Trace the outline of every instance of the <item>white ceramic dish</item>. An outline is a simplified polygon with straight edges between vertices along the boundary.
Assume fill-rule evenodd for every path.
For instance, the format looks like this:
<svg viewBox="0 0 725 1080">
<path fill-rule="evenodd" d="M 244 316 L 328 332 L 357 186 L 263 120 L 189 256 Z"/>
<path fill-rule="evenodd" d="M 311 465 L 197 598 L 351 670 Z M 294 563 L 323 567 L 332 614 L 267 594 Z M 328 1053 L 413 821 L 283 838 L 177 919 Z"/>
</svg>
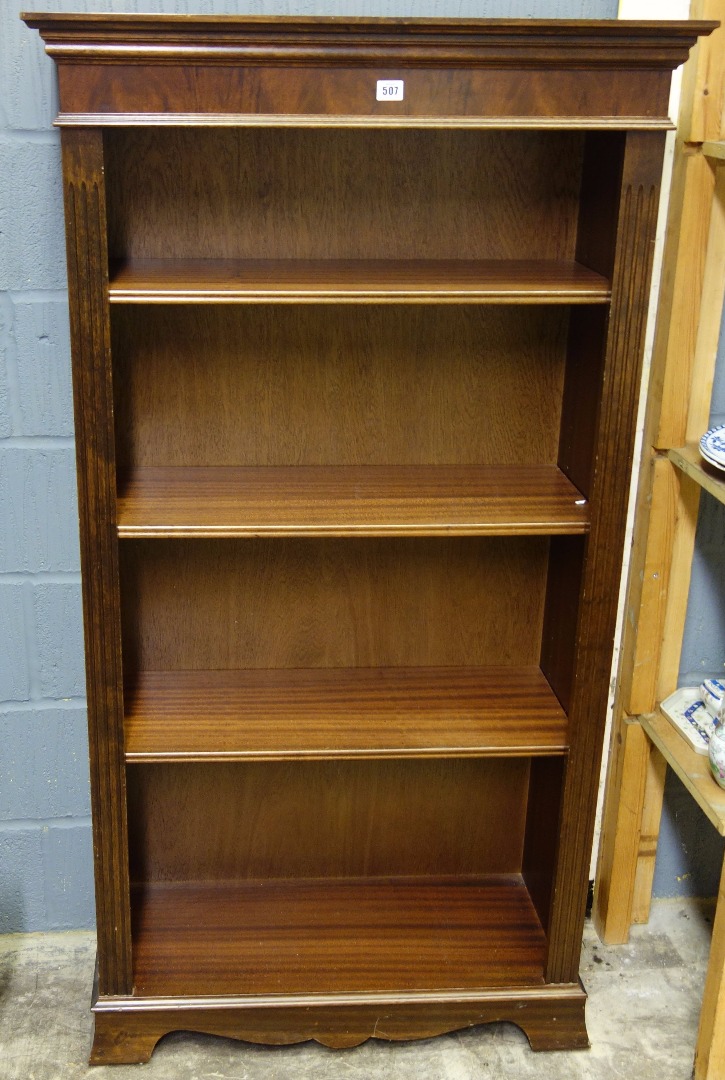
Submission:
<svg viewBox="0 0 725 1080">
<path fill-rule="evenodd" d="M 699 445 L 702 456 L 710 463 L 720 469 L 725 470 L 725 425 L 720 425 L 709 430 L 702 437 Z"/>
<path fill-rule="evenodd" d="M 700 689 L 696 687 L 685 687 L 677 690 L 661 703 L 662 712 L 697 753 L 704 756 L 708 756 L 709 741 L 715 725 L 712 717 L 706 708 L 700 695 Z"/>
</svg>

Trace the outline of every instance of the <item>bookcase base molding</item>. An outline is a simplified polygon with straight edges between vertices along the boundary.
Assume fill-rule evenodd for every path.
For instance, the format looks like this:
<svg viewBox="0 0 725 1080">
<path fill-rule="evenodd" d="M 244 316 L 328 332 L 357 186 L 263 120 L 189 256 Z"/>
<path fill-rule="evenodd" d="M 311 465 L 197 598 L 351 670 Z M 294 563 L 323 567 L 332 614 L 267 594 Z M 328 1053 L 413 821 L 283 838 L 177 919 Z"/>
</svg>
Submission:
<svg viewBox="0 0 725 1080">
<path fill-rule="evenodd" d="M 613 642 L 671 72 L 713 24 L 64 15 L 27 15 L 59 67 L 87 674 L 98 942 L 93 1063 L 146 1061 L 162 1035 L 182 1028 L 273 1045 L 313 1040 L 330 1047 L 424 1037 L 497 1021 L 517 1023 L 536 1050 L 586 1048 L 585 995 L 578 974 Z"/>
<path fill-rule="evenodd" d="M 586 1049 L 589 1045 L 585 1023 L 586 994 L 580 984 L 526 987 L 518 991 L 473 991 L 467 994 L 386 994 L 291 997 L 240 999 L 158 999 L 154 998 L 96 999 L 93 1004 L 95 1031 L 90 1064 L 124 1064 L 148 1062 L 159 1039 L 174 1031 L 185 1030 L 271 1045 L 286 1045 L 312 1040 L 331 1048 L 356 1047 L 371 1038 L 398 1041 L 428 1038 L 482 1024 L 511 1021 L 525 1033 L 533 1051 Z"/>
</svg>

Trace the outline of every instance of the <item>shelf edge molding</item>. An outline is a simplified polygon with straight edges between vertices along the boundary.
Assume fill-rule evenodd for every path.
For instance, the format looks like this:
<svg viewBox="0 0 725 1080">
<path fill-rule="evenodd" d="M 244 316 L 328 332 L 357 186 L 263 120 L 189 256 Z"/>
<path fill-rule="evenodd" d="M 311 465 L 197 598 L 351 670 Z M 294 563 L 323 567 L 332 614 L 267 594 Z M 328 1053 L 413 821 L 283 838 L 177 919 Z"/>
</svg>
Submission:
<svg viewBox="0 0 725 1080">
<path fill-rule="evenodd" d="M 218 671 L 141 672 L 126 689 L 125 753 L 127 762 L 318 760 L 453 757 L 516 757 L 564 755 L 568 748 L 568 719 L 539 668 L 420 668 L 384 668 L 254 669 Z"/>
<path fill-rule="evenodd" d="M 139 259 L 111 262 L 108 298 L 112 304 L 139 303 L 420 303 L 607 304 L 611 294 L 608 279 L 578 263 L 535 260 L 367 260 Z"/>
<path fill-rule="evenodd" d="M 139 467 L 119 478 L 117 532 L 121 539 L 227 538 L 293 536 L 297 537 L 480 535 L 538 535 L 585 534 L 589 528 L 589 504 L 582 494 L 555 465 L 429 466 L 382 466 Z"/>
</svg>

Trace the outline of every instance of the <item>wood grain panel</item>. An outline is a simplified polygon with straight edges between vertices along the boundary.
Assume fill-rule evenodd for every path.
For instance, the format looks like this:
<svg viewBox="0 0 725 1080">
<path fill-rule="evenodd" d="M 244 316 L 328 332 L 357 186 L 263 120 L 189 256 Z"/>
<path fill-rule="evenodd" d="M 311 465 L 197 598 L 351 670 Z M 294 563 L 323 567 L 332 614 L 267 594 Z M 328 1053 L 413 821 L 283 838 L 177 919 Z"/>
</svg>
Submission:
<svg viewBox="0 0 725 1080">
<path fill-rule="evenodd" d="M 535 538 L 445 539 L 136 541 L 124 543 L 121 553 L 124 597 L 124 653 L 128 676 L 139 670 L 160 671 L 287 667 L 343 667 L 537 665 L 538 661 L 547 550 L 546 539 Z"/>
<path fill-rule="evenodd" d="M 548 567 L 543 626 L 542 630 L 541 669 L 565 710 L 569 709 L 572 691 L 583 566 L 585 551 L 584 541 L 573 537 L 560 537 L 551 542 Z"/>
<path fill-rule="evenodd" d="M 397 77 L 400 71 L 372 62 L 367 71 L 317 68 L 292 71 L 275 67 L 240 70 L 230 66 L 216 68 L 200 63 L 194 66 L 194 80 L 188 79 L 188 65 L 164 65 L 163 71 L 150 64 L 115 64 L 109 69 L 86 60 L 82 73 L 60 67 L 59 82 L 62 109 L 58 123 L 77 125 L 190 125 L 203 130 L 205 125 L 321 126 L 371 128 L 499 128 L 507 126 L 562 128 L 637 128 L 666 130 L 672 126 L 667 110 L 670 72 L 633 70 L 613 72 L 588 70 L 584 80 L 580 71 L 538 71 L 524 81 L 518 70 L 462 71 L 406 70 L 407 93 L 404 102 L 376 102 L 376 80 Z M 577 96 L 578 109 L 570 111 L 571 95 Z"/>
<path fill-rule="evenodd" d="M 321 993 L 368 992 L 535 985 L 542 983 L 544 940 L 538 920 L 521 879 L 477 879 L 463 883 L 439 881 L 371 881 L 273 883 L 260 881 L 214 889 L 202 886 L 148 886 L 134 894 L 134 939 L 135 989 L 138 995 Z"/>
<path fill-rule="evenodd" d="M 106 132 L 110 215 L 109 246 L 113 257 L 140 259 L 361 259 L 381 260 L 480 259 L 574 260 L 583 136 L 575 132 L 342 131 L 278 129 L 126 129 Z"/>
<path fill-rule="evenodd" d="M 257 468 L 140 468 L 119 482 L 118 529 L 121 538 L 156 537 L 410 535 L 456 534 L 463 535 L 584 533 L 588 528 L 588 503 L 554 465 L 523 466 L 416 466 Z"/>
<path fill-rule="evenodd" d="M 529 761 L 523 758 L 490 759 L 137 764 L 128 767 L 131 876 L 134 881 L 212 882 L 271 879 L 519 873 L 521 867 Z"/>
<path fill-rule="evenodd" d="M 107 289 L 106 210 L 102 142 L 100 131 L 63 132 L 62 145 L 78 489 L 79 493 L 80 538 L 91 775 L 91 795 L 95 851 L 95 881 L 100 987 L 104 994 L 123 994 L 131 990 L 129 893 L 127 859 L 120 604 L 116 526 L 116 499 L 109 317 Z"/>
<path fill-rule="evenodd" d="M 547 963 L 547 979 L 556 982 L 574 978 L 579 966 L 581 932 L 586 901 L 589 853 L 591 845 L 611 668 L 611 644 L 614 634 L 635 427 L 662 161 L 664 135 L 628 133 L 624 155 L 610 317 L 591 491 L 592 523 L 586 549 L 578 623 L 570 715 L 572 748 L 565 774 L 560 845 L 553 895 L 550 951 Z"/>
<path fill-rule="evenodd" d="M 365 306 L 352 309 L 335 306 L 235 307 L 121 306 L 113 310 L 118 467 L 157 466 L 535 464 L 556 462 L 568 312 L 562 308 Z"/>
<path fill-rule="evenodd" d="M 354 1047 L 372 1038 L 396 1041 L 429 1038 L 481 1024 L 511 1022 L 523 1030 L 533 1051 L 586 1049 L 589 1045 L 584 1018 L 586 995 L 580 984 L 562 985 L 545 984 L 534 987 L 324 996 L 310 995 L 274 999 L 274 1010 L 258 998 L 167 998 L 163 1005 L 158 998 L 141 997 L 96 999 L 93 1006 L 95 1026 L 91 1065 L 148 1062 L 158 1040 L 169 1032 L 186 1030 L 270 1045 L 284 1045 L 312 1040 L 331 1048 Z"/>
<path fill-rule="evenodd" d="M 293 303 L 358 302 L 435 302 L 556 303 L 577 304 L 608 303 L 610 293 L 607 279 L 576 263 L 535 260 L 313 260 L 200 260 L 142 259 L 117 261 L 111 266 L 110 303 L 256 303 L 272 301 Z"/>
<path fill-rule="evenodd" d="M 560 819 L 565 759 L 537 758 L 532 760 L 527 805 L 527 815 L 524 848 L 522 863 L 523 877 L 542 926 L 548 937 L 553 890 L 554 870 L 556 864 L 560 831 Z"/>
<path fill-rule="evenodd" d="M 567 747 L 567 718 L 538 668 L 391 668 L 263 670 L 228 672 L 142 672 L 133 686 L 126 689 L 126 761 L 310 758 L 520 755 L 563 753 Z"/>
</svg>

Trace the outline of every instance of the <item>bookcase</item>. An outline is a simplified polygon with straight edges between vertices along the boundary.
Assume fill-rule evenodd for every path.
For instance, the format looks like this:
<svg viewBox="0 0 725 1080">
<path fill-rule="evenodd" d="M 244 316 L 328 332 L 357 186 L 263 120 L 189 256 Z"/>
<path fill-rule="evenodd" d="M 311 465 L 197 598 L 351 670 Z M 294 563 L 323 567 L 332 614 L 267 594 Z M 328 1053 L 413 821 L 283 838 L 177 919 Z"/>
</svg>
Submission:
<svg viewBox="0 0 725 1080">
<path fill-rule="evenodd" d="M 587 1046 L 578 964 L 606 704 L 670 72 L 714 24 L 25 15 L 58 63 L 74 376 L 98 924 L 93 1063 L 145 1061 L 165 1032 L 186 1028 L 271 1044 L 313 1039 L 332 1047 L 432 1035 L 497 1019 L 518 1023 L 535 1049 Z"/>
</svg>

